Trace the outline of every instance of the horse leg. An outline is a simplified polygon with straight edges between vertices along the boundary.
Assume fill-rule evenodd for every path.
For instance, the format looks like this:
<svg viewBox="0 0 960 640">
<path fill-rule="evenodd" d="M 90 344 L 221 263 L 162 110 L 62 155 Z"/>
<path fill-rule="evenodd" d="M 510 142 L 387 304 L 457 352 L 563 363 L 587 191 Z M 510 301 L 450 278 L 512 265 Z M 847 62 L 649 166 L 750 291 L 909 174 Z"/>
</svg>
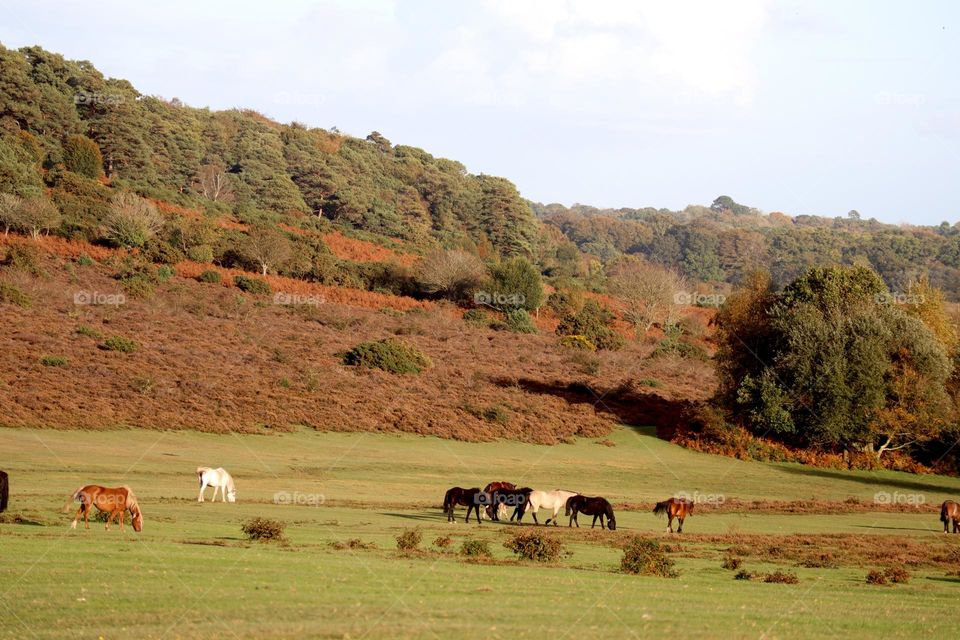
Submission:
<svg viewBox="0 0 960 640">
<path fill-rule="evenodd" d="M 668 513 L 668 532 L 673 533 L 672 525 L 673 515 Z"/>
<path fill-rule="evenodd" d="M 683 516 L 679 516 L 678 519 L 679 524 L 678 528 L 677 533 L 682 533 L 682 529 L 685 517 Z"/>
<path fill-rule="evenodd" d="M 202 480 L 201 479 L 200 493 L 199 491 L 198 502 L 201 502 L 200 503 L 204 502 L 204 492 L 207 486 L 206 482 Z"/>
<path fill-rule="evenodd" d="M 221 490 L 221 494 L 222 502 L 226 503 L 227 501 L 226 495 L 227 487 L 222 485 Z"/>
<path fill-rule="evenodd" d="M 109 512 L 107 520 L 105 525 L 105 529 L 108 530 L 111 522 L 114 519 L 115 515 L 116 515 L 114 511 L 110 511 L 112 512 Z"/>
<path fill-rule="evenodd" d="M 534 520 L 535 524 L 539 526 L 539 524 L 536 512 L 534 509 L 532 512 L 531 510 L 531 514 Z"/>
<path fill-rule="evenodd" d="M 80 507 L 79 507 L 74 519 L 71 525 L 71 529 L 76 529 L 77 523 L 83 512 L 84 508 L 82 502 Z"/>
<path fill-rule="evenodd" d="M 89 529 L 89 513 L 92 508 L 92 502 L 89 504 L 83 504 L 84 515 L 85 529 Z"/>
<path fill-rule="evenodd" d="M 218 485 L 214 484 L 214 493 L 212 498 L 212 502 L 215 502 L 217 493 L 218 493 L 219 487 Z"/>
</svg>

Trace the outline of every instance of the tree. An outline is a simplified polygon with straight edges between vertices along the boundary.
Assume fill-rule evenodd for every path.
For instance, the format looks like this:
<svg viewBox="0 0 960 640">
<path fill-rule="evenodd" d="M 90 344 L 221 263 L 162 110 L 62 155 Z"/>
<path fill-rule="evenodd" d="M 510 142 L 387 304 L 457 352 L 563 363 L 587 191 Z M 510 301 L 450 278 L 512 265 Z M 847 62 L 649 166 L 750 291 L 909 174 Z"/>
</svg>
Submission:
<svg viewBox="0 0 960 640">
<path fill-rule="evenodd" d="M 14 210 L 13 227 L 21 231 L 30 233 L 33 238 L 37 239 L 41 234 L 59 225 L 61 218 L 59 210 L 51 201 L 44 197 L 22 199 L 19 204 Z"/>
<path fill-rule="evenodd" d="M 477 256 L 461 250 L 438 250 L 428 255 L 419 265 L 416 278 L 421 288 L 427 293 L 439 294 L 448 299 L 455 301 L 465 300 L 481 286 L 486 275 L 486 268 Z"/>
<path fill-rule="evenodd" d="M 517 257 L 492 266 L 490 270 L 489 296 L 491 305 L 505 310 L 520 308 L 531 310 L 539 308 L 543 299 L 543 285 L 539 271 L 525 258 Z"/>
<path fill-rule="evenodd" d="M 163 225 L 164 220 L 153 203 L 140 197 L 130 191 L 120 191 L 111 198 L 110 211 L 105 223 L 106 237 L 115 246 L 141 248 L 156 235 Z"/>
<path fill-rule="evenodd" d="M 99 148 L 93 140 L 81 135 L 70 135 L 63 146 L 64 162 L 67 169 L 90 179 L 96 180 L 103 176 L 103 158 Z"/>
<path fill-rule="evenodd" d="M 246 258 L 258 266 L 262 275 L 267 275 L 271 269 L 275 271 L 281 268 L 291 257 L 293 252 L 290 241 L 285 235 L 273 228 L 262 226 L 254 226 L 249 231 L 243 244 L 243 253 Z"/>
<path fill-rule="evenodd" d="M 860 221 L 861 217 L 860 213 L 857 210 L 853 209 L 855 210 L 850 210 L 847 215 L 848 219 L 853 220 Z"/>
<path fill-rule="evenodd" d="M 22 204 L 22 198 L 12 194 L 4 193 L 0 193 L 0 226 L 3 226 L 5 237 L 9 235 L 9 230 L 16 227 L 17 221 L 17 212 Z"/>
<path fill-rule="evenodd" d="M 222 166 L 213 164 L 208 164 L 201 167 L 194 181 L 193 185 L 194 189 L 203 197 L 213 201 L 231 202 L 234 198 L 234 190 L 229 178 L 225 170 Z"/>
<path fill-rule="evenodd" d="M 561 336 L 581 336 L 601 350 L 618 350 L 624 346 L 625 341 L 622 335 L 615 330 L 614 325 L 615 317 L 613 313 L 595 300 L 590 299 L 586 301 L 581 309 L 575 312 L 572 311 L 563 317 L 557 327 L 556 333 Z"/>
<path fill-rule="evenodd" d="M 638 331 L 647 332 L 656 324 L 663 326 L 675 323 L 680 309 L 679 296 L 687 289 L 684 279 L 672 270 L 654 265 L 642 260 L 627 258 L 616 263 L 610 270 L 609 290 L 617 299 L 622 316 L 634 324 Z"/>
</svg>

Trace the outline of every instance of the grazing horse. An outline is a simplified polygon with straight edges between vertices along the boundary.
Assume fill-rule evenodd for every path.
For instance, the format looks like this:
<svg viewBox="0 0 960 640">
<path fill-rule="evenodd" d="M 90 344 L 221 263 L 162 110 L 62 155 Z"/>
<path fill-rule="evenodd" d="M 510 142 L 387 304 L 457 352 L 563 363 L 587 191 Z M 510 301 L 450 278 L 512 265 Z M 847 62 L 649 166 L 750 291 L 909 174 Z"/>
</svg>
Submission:
<svg viewBox="0 0 960 640">
<path fill-rule="evenodd" d="M 951 500 L 948 500 L 942 503 L 940 519 L 943 523 L 944 529 L 944 533 L 948 533 L 949 525 L 951 521 L 953 526 L 952 531 L 954 534 L 960 532 L 960 504 Z"/>
<path fill-rule="evenodd" d="M 553 510 L 552 518 L 548 518 L 544 524 L 547 525 L 553 520 L 554 526 L 557 526 L 557 517 L 560 509 L 565 507 L 567 500 L 577 494 L 576 492 L 557 489 L 553 491 L 542 491 L 534 490 L 529 493 L 526 501 L 535 523 L 539 524 L 537 517 L 537 513 L 540 508 L 551 509 Z"/>
<path fill-rule="evenodd" d="M 212 501 L 215 501 L 218 490 L 221 491 L 222 501 L 233 503 L 236 501 L 236 492 L 234 482 L 232 477 L 225 469 L 221 468 L 214 469 L 206 467 L 198 467 L 196 471 L 200 487 L 198 502 L 204 502 L 204 492 L 207 486 L 214 486 L 214 492 Z"/>
<path fill-rule="evenodd" d="M 130 487 L 125 485 L 117 488 L 108 488 L 97 485 L 87 485 L 76 490 L 69 501 L 64 506 L 63 511 L 67 511 L 73 501 L 77 501 L 81 504 L 71 525 L 72 530 L 76 528 L 79 517 L 83 515 L 86 529 L 89 529 L 89 514 L 92 506 L 96 506 L 98 510 L 109 514 L 105 527 L 107 531 L 114 518 L 119 518 L 120 530 L 123 531 L 125 511 L 129 511 L 134 530 L 139 533 L 142 529 L 142 512 L 135 496 Z"/>
<path fill-rule="evenodd" d="M 472 510 L 476 510 L 477 523 L 481 523 L 480 512 L 480 507 L 485 506 L 490 504 L 490 495 L 479 488 L 464 489 L 460 487 L 453 487 L 445 493 L 443 504 L 443 509 L 448 517 L 448 522 L 456 523 L 454 512 L 457 505 L 468 507 L 465 522 L 469 522 L 470 514 Z"/>
<path fill-rule="evenodd" d="M 682 529 L 685 517 L 693 512 L 694 506 L 693 502 L 686 499 L 674 497 L 656 504 L 653 510 L 654 515 L 666 514 L 668 519 L 668 531 L 673 534 L 672 521 L 676 517 L 679 523 L 677 533 L 682 533 Z"/>
<path fill-rule="evenodd" d="M 579 529 L 577 517 L 578 512 L 593 516 L 593 520 L 591 528 L 594 528 L 599 517 L 602 530 L 604 527 L 604 519 L 606 518 L 610 531 L 616 531 L 616 522 L 612 506 L 609 501 L 602 497 L 589 497 L 581 495 L 576 495 L 567 500 L 565 514 L 571 517 L 567 527 L 575 523 Z"/>
<path fill-rule="evenodd" d="M 500 517 L 506 515 L 506 507 L 501 503 L 492 503 L 483 510 L 485 514 L 490 520 L 499 521 Z M 487 484 L 483 491 L 492 496 L 495 491 L 502 489 L 515 490 L 516 486 L 512 483 L 504 481 L 497 481 Z"/>
<path fill-rule="evenodd" d="M 5 471 L 0 471 L 0 512 L 7 510 L 9 495 L 9 482 L 8 475 Z"/>
<path fill-rule="evenodd" d="M 514 510 L 510 517 L 510 521 L 521 518 L 524 512 L 527 501 L 527 497 L 533 490 L 529 488 L 516 489 L 498 488 L 493 491 L 491 495 L 491 499 L 493 515 L 493 519 L 499 521 L 500 516 L 505 516 L 508 508 L 512 506 Z"/>
</svg>

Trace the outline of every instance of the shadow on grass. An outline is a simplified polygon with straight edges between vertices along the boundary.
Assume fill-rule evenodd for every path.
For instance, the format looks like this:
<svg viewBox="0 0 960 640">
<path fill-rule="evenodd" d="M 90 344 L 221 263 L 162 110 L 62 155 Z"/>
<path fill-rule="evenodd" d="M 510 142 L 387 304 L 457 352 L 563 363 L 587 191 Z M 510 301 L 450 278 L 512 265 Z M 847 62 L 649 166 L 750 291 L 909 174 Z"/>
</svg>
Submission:
<svg viewBox="0 0 960 640">
<path fill-rule="evenodd" d="M 401 513 L 379 512 L 379 515 L 407 519 L 438 522 L 446 522 L 446 516 L 442 513 L 433 514 L 431 513 Z"/>
<path fill-rule="evenodd" d="M 947 493 L 960 493 L 960 483 L 950 486 L 943 484 L 932 484 L 913 480 L 887 477 L 879 478 L 873 475 L 861 475 L 856 472 L 835 470 L 804 466 L 785 465 L 780 468 L 787 473 L 860 483 L 874 486 L 878 488 L 893 487 L 918 491 L 923 491 Z"/>
<path fill-rule="evenodd" d="M 909 531 L 936 532 L 936 529 L 917 527 L 896 527 L 888 526 L 866 525 L 853 525 L 857 528 L 860 528 L 882 530 L 900 530 Z"/>
</svg>

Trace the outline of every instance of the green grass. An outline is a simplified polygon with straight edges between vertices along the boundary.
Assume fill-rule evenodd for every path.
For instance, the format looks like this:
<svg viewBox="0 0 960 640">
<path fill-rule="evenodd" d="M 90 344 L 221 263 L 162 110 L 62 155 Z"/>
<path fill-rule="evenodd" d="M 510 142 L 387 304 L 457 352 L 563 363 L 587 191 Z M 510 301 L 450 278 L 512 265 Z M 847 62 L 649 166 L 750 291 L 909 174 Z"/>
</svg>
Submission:
<svg viewBox="0 0 960 640">
<path fill-rule="evenodd" d="M 553 528 L 573 553 L 554 566 L 515 562 L 503 544 L 517 529 L 510 524 L 448 525 L 437 507 L 446 488 L 506 479 L 541 488 L 560 486 L 623 501 L 646 502 L 680 491 L 721 494 L 742 499 L 872 499 L 875 491 L 922 493 L 929 504 L 960 495 L 960 480 L 935 476 L 821 471 L 791 465 L 744 462 L 687 451 L 653 438 L 648 431 L 622 428 L 610 437 L 618 446 L 599 446 L 592 440 L 550 447 L 507 442 L 472 444 L 409 436 L 302 432 L 273 436 L 220 436 L 196 433 L 125 430 L 97 432 L 0 429 L 0 446 L 11 481 L 11 508 L 0 523 L 0 637 L 63 637 L 183 637 L 533 637 L 554 631 L 562 637 L 642 637 L 681 634 L 693 637 L 926 637 L 949 633 L 960 590 L 960 579 L 931 568 L 912 569 L 912 583 L 888 588 L 865 585 L 866 568 L 843 563 L 839 569 L 808 569 L 747 559 L 749 571 L 792 570 L 800 577 L 798 586 L 737 581 L 719 565 L 724 545 L 687 541 L 673 557 L 681 577 L 671 580 L 617 574 L 621 554 L 609 533 Z M 740 531 L 772 534 L 842 532 L 868 536 L 906 536 L 931 545 L 944 543 L 935 512 L 831 515 L 699 514 L 687 520 L 687 535 Z M 144 532 L 104 530 L 101 522 L 73 531 L 60 508 L 74 489 L 89 482 L 132 485 L 144 508 Z M 196 503 L 195 466 L 225 466 L 237 479 L 238 503 Z M 257 516 L 285 521 L 287 543 L 249 543 L 240 530 L 242 521 Z M 664 523 L 647 512 L 618 512 L 619 535 L 662 533 Z M 457 553 L 466 539 L 488 540 L 494 563 L 468 561 Z M 394 538 L 413 526 L 423 531 L 422 554 L 400 555 Z M 334 549 L 331 544 L 356 539 L 377 545 L 375 549 Z M 442 554 L 430 545 L 440 535 L 451 535 L 454 543 Z M 37 524 L 12 524 L 14 514 Z"/>
</svg>

